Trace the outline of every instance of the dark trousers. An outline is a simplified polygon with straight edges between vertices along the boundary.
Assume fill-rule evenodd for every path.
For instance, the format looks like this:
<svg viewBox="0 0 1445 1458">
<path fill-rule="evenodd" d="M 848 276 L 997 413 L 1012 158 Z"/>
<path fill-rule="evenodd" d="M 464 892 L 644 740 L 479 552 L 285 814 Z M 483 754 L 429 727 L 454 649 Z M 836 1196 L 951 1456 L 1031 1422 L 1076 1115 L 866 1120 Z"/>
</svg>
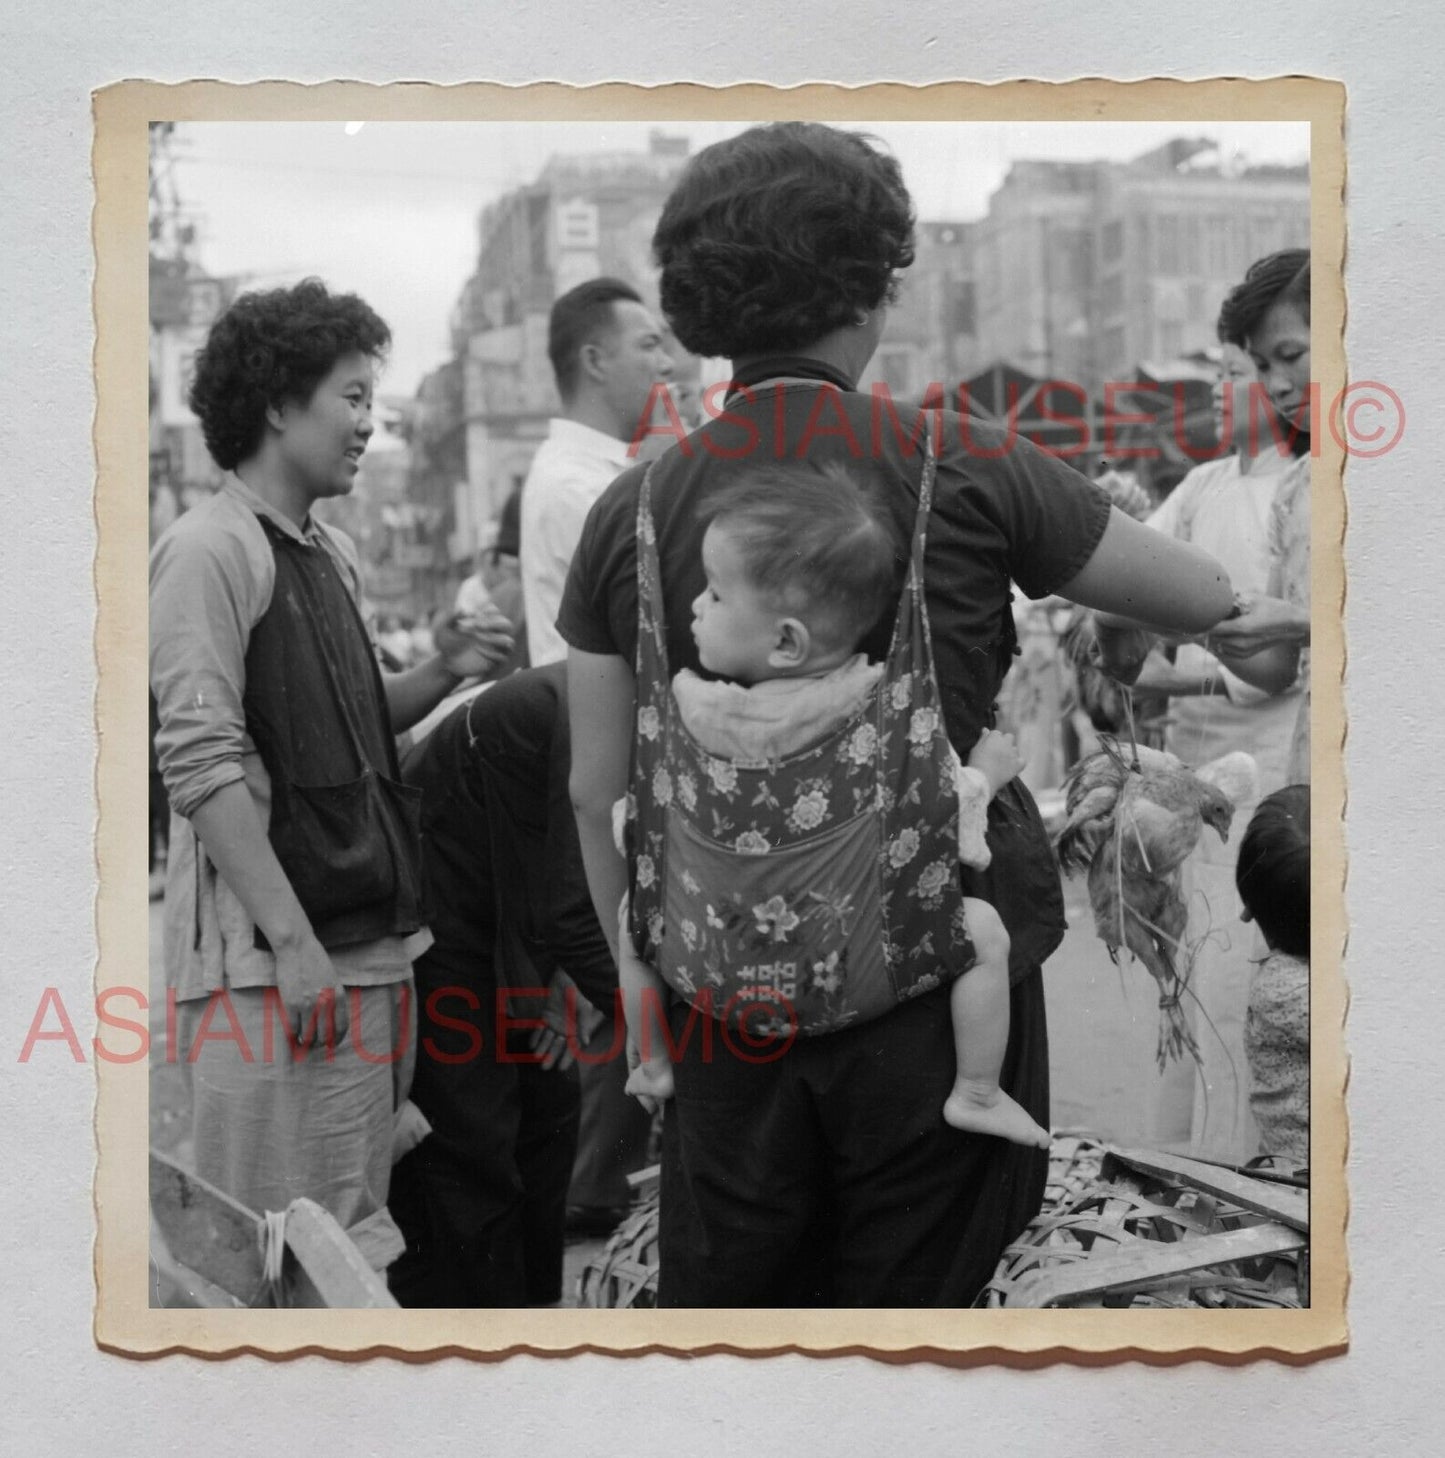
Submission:
<svg viewBox="0 0 1445 1458">
<path fill-rule="evenodd" d="M 940 1117 L 956 1066 L 946 986 L 862 1027 L 798 1041 L 773 1062 L 750 1063 L 722 1042 L 715 1023 L 710 1058 L 695 1022 L 675 1070 L 676 1096 L 664 1118 L 658 1305 L 672 1307 L 879 1307 L 968 1306 L 991 1275 L 1004 1246 L 1021 1232 L 1041 1205 L 1047 1167 L 1046 1153 L 953 1130 Z M 1047 1041 L 1041 973 L 1034 968 L 1011 989 L 1012 1029 L 1001 1083 L 1041 1123 L 1048 1119 Z M 674 1009 L 673 1040 L 682 1041 L 687 1009 Z"/>
<path fill-rule="evenodd" d="M 550 1304 L 561 1298 L 566 1193 L 577 1139 L 578 1093 L 575 1075 L 543 1070 L 527 1059 L 527 1031 L 510 1030 L 501 1049 L 497 1045 L 494 985 L 490 967 L 437 955 L 434 949 L 415 964 L 419 1015 L 417 1059 L 411 1097 L 432 1124 L 433 1132 L 393 1168 L 389 1206 L 407 1241 L 407 1250 L 388 1272 L 391 1291 L 404 1307 L 497 1307 Z M 482 1039 L 479 1052 L 471 1033 L 448 1026 L 427 1012 L 428 999 L 441 990 L 468 987 L 481 1005 L 473 1011 L 457 995 L 442 996 L 433 1006 L 443 1019 L 466 1023 Z M 515 1005 L 510 1017 L 530 1016 L 534 1011 Z"/>
</svg>

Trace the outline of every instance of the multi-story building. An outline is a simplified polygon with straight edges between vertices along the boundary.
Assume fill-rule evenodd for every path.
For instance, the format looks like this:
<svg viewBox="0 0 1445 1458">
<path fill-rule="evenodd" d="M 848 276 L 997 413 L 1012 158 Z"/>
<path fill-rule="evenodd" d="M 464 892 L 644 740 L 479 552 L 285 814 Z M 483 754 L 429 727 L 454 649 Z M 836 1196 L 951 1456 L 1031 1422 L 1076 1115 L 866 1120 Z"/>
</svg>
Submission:
<svg viewBox="0 0 1445 1458">
<path fill-rule="evenodd" d="M 150 262 L 149 319 L 150 392 L 149 407 L 150 490 L 154 528 L 162 531 L 175 514 L 216 489 L 222 476 L 206 449 L 199 423 L 187 404 L 196 355 L 204 344 L 210 327 L 236 293 L 237 280 L 209 277 L 183 257 L 169 258 L 152 255 Z"/>
<path fill-rule="evenodd" d="M 1014 162 L 1002 186 L 991 197 L 988 215 L 976 225 L 979 349 L 985 363 L 1004 362 L 1038 378 L 1078 380 L 1088 388 L 1093 377 L 1091 304 L 1095 234 L 1098 222 L 1101 165 L 1033 160 Z"/>
<path fill-rule="evenodd" d="M 559 402 L 546 349 L 548 316 L 554 299 L 589 278 L 610 274 L 631 284 L 655 308 L 658 288 L 649 244 L 664 201 L 688 153 L 686 140 L 654 131 L 648 151 L 552 157 L 534 183 L 512 191 L 481 211 L 478 268 L 463 288 L 451 322 L 453 351 L 461 372 L 460 421 L 443 407 L 424 427 L 440 442 L 460 425 L 466 488 L 451 501 L 453 553 L 467 557 L 512 491 L 518 489 Z"/>
<path fill-rule="evenodd" d="M 1147 360 L 1161 364 L 1215 345 L 1219 306 L 1253 261 L 1282 248 L 1309 246 L 1309 188 L 1307 168 L 1252 168 L 1236 173 L 1218 165 L 1195 166 L 1208 143 L 1175 143 L 1104 174 L 1101 225 L 1098 230 L 1095 308 L 1099 334 L 1098 365 L 1105 378 L 1125 378 L 1127 370 Z"/>
<path fill-rule="evenodd" d="M 923 221 L 916 226 L 915 261 L 903 277 L 896 303 L 890 309 L 878 349 L 862 383 L 885 382 L 895 396 L 919 395 L 938 384 L 951 400 L 961 382 L 981 364 L 977 334 L 976 283 L 974 273 L 975 224 L 953 221 Z"/>
<path fill-rule="evenodd" d="M 1209 140 L 1179 138 L 1127 163 L 1016 161 L 977 228 L 979 344 L 983 357 L 1005 361 L 1037 376 L 1077 381 L 1095 397 L 1104 381 L 1131 381 L 1140 365 L 1160 365 L 1214 346 L 1218 306 L 1252 261 L 1279 248 L 1308 245 L 1309 187 L 1307 167 L 1232 167 Z"/>
</svg>

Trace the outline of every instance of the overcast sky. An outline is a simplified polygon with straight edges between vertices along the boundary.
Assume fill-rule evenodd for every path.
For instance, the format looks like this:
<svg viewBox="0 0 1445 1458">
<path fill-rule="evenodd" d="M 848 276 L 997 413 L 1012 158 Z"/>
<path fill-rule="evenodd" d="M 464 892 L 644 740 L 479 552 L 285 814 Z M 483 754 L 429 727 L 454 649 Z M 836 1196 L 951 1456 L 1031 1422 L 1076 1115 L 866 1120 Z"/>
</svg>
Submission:
<svg viewBox="0 0 1445 1458">
<path fill-rule="evenodd" d="M 177 126 L 174 152 L 180 201 L 199 226 L 198 260 L 211 274 L 244 275 L 257 286 L 290 282 L 311 273 L 338 289 L 359 291 L 387 320 L 395 336 L 382 391 L 410 395 L 423 375 L 447 358 L 449 313 L 476 260 L 478 211 L 489 201 L 535 177 L 552 154 L 645 149 L 651 128 L 687 135 L 694 151 L 742 128 L 743 123 L 682 121 L 613 123 L 369 122 L 351 135 L 340 122 L 190 122 Z M 1304 162 L 1308 157 L 1308 126 L 1300 123 L 1055 122 L 848 124 L 882 137 L 898 156 L 921 219 L 969 220 L 982 216 L 1013 159 L 1128 159 L 1175 136 L 1207 136 L 1254 161 Z"/>
</svg>

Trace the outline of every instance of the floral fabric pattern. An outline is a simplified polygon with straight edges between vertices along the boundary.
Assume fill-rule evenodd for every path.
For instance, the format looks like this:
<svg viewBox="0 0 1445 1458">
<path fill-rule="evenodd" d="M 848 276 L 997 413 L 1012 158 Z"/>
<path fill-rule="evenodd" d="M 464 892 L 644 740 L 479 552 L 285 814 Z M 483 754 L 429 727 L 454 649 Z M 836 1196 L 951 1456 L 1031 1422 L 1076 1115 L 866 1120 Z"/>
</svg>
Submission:
<svg viewBox="0 0 1445 1458">
<path fill-rule="evenodd" d="M 632 897 L 632 934 L 640 952 L 674 989 L 713 1015 L 745 1023 L 750 1036 L 789 1028 L 803 1034 L 823 1033 L 874 1017 L 966 970 L 975 955 L 965 928 L 957 860 L 957 803 L 922 591 L 923 550 L 934 472 L 931 450 L 925 466 L 911 560 L 884 675 L 859 714 L 817 744 L 765 767 L 731 762 L 705 752 L 682 724 L 670 687 L 657 553 L 650 509 L 652 473 L 643 481 L 638 510 L 639 631 L 636 680 L 639 702 L 626 830 Z"/>
</svg>

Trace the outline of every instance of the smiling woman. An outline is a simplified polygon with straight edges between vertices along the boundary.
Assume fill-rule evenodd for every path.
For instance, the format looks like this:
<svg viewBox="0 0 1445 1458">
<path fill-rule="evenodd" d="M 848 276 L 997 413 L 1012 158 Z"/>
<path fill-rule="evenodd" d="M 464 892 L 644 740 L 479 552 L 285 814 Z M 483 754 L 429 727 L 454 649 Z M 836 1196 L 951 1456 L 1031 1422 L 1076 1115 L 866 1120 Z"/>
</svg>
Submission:
<svg viewBox="0 0 1445 1458">
<path fill-rule="evenodd" d="M 345 1227 L 390 1228 L 385 1210 L 395 1103 L 409 1078 L 411 961 L 425 946 L 418 792 L 401 783 L 394 735 L 427 713 L 461 677 L 484 671 L 511 649 L 510 635 L 449 625 L 438 655 L 403 675 L 382 676 L 358 609 L 361 572 L 351 540 L 312 516 L 315 500 L 349 492 L 370 435 L 374 360 L 391 338 L 385 322 L 356 295 L 333 295 L 316 279 L 290 289 L 242 295 L 216 323 L 198 357 L 191 401 L 215 461 L 227 474 L 218 493 L 181 516 L 159 539 L 151 559 L 151 682 L 157 706 L 159 763 L 176 816 L 166 894 L 165 974 L 183 1032 L 198 1053 L 192 1118 L 197 1174 L 252 1210 L 282 1210 L 300 1196 L 317 1200 Z M 268 1037 L 269 1019 L 280 1011 L 293 1046 L 327 1040 L 328 1057 L 291 1068 L 204 1048 L 212 989 L 225 988 L 244 1038 Z M 397 1050 L 372 1070 L 359 1042 L 366 1022 L 368 1046 Z"/>
<path fill-rule="evenodd" d="M 357 350 L 342 356 L 305 401 L 290 401 L 266 408 L 267 425 L 277 432 L 278 465 L 304 515 L 311 502 L 351 492 L 361 459 L 373 431 L 372 406 L 374 371 L 371 359 Z M 245 468 L 238 465 L 238 473 L 245 479 Z"/>
</svg>

